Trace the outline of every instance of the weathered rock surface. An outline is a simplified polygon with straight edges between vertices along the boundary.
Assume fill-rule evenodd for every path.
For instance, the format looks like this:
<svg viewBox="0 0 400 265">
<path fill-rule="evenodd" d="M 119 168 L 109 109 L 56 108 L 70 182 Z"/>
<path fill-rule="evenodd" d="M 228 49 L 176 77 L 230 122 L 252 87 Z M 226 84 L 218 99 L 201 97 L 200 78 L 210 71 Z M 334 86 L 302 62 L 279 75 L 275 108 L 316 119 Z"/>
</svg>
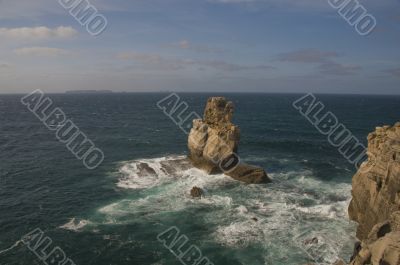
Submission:
<svg viewBox="0 0 400 265">
<path fill-rule="evenodd" d="M 221 160 L 230 154 L 237 152 L 240 135 L 239 127 L 232 124 L 231 120 L 233 113 L 233 106 L 232 102 L 227 102 L 225 98 L 219 97 L 215 97 L 208 100 L 204 114 L 204 120 L 197 119 L 193 121 L 193 127 L 189 135 L 188 141 L 188 145 L 190 153 L 189 157 L 195 166 L 205 170 L 210 174 L 220 172 L 219 163 Z"/>
<path fill-rule="evenodd" d="M 368 162 L 363 164 L 353 178 L 352 189 L 352 199 L 349 209 L 349 215 L 351 219 L 359 223 L 357 233 L 357 237 L 361 240 L 365 239 L 375 224 L 388 220 L 393 212 L 400 210 L 400 122 L 392 127 L 387 126 L 383 127 L 378 127 L 375 132 L 368 135 Z"/>
<path fill-rule="evenodd" d="M 229 172 L 226 172 L 227 175 L 237 180 L 247 183 L 267 183 L 271 181 L 267 175 L 263 168 L 246 164 L 242 163 L 236 166 L 236 168 Z"/>
<path fill-rule="evenodd" d="M 214 174 L 222 172 L 221 162 L 231 155 L 237 153 L 240 136 L 240 128 L 232 123 L 232 119 L 234 108 L 233 103 L 222 97 L 213 97 L 208 99 L 203 119 L 199 119 L 193 120 L 193 126 L 188 138 L 189 158 L 194 166 L 204 170 L 210 174 Z M 262 168 L 240 163 L 234 170 L 224 170 L 224 172 L 233 178 L 248 183 L 258 183 L 269 182 L 270 180 L 265 172 Z"/>
<path fill-rule="evenodd" d="M 377 127 L 375 132 L 371 133 L 368 137 L 368 161 L 363 163 L 356 174 L 353 178 L 352 187 L 352 200 L 349 207 L 349 215 L 352 220 L 358 222 L 357 237 L 361 241 L 356 247 L 350 265 L 400 265 L 400 123 L 396 123 L 393 127 L 387 126 L 381 127 Z"/>
<path fill-rule="evenodd" d="M 366 239 L 364 239 L 361 243 L 357 253 L 356 252 L 352 259 L 350 265 L 364 265 L 368 264 L 377 265 L 399 265 L 400 263 L 400 211 L 398 211 L 393 213 L 389 220 L 375 225 Z"/>
</svg>

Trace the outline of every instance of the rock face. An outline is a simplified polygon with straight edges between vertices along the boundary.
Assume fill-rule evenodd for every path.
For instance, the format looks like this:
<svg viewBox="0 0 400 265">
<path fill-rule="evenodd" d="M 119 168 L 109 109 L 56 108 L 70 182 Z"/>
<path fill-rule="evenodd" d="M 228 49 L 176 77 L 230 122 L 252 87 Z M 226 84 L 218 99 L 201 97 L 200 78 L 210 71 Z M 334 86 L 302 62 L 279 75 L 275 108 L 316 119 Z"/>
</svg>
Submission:
<svg viewBox="0 0 400 265">
<path fill-rule="evenodd" d="M 352 258 L 350 265 L 364 265 L 368 264 L 377 265 L 400 265 L 400 210 L 392 214 L 389 220 L 375 225 L 372 229 L 367 238 L 363 240 L 356 250 L 355 254 Z"/>
<path fill-rule="evenodd" d="M 368 136 L 368 161 L 362 164 L 359 170 L 353 178 L 352 187 L 352 200 L 349 207 L 349 214 L 350 218 L 358 223 L 357 236 L 361 243 L 357 248 L 350 264 L 353 265 L 362 265 L 366 264 L 379 265 L 400 265 L 400 123 L 396 123 L 393 127 L 387 126 L 381 127 L 377 127 L 376 131 L 372 133 Z"/>
<path fill-rule="evenodd" d="M 220 172 L 220 170 L 218 162 L 228 155 L 237 152 L 240 135 L 239 127 L 232 124 L 231 121 L 233 113 L 233 106 L 232 102 L 227 102 L 225 98 L 219 97 L 215 97 L 208 100 L 204 114 L 204 120 L 197 119 L 193 121 L 193 127 L 189 135 L 188 141 L 188 145 L 190 153 L 189 157 L 195 166 L 205 170 L 210 174 Z"/>
<path fill-rule="evenodd" d="M 189 158 L 192 162 L 194 166 L 204 170 L 209 174 L 213 174 L 223 172 L 238 180 L 248 183 L 261 183 L 270 181 L 267 175 L 263 169 L 259 167 L 251 166 L 244 164 L 240 164 L 235 167 L 229 165 L 236 165 L 238 161 L 237 156 L 231 154 L 237 154 L 240 137 L 240 128 L 232 123 L 232 119 L 234 108 L 233 103 L 222 97 L 213 97 L 208 99 L 203 119 L 199 119 L 193 120 L 193 127 L 190 132 L 188 140 Z"/>
</svg>

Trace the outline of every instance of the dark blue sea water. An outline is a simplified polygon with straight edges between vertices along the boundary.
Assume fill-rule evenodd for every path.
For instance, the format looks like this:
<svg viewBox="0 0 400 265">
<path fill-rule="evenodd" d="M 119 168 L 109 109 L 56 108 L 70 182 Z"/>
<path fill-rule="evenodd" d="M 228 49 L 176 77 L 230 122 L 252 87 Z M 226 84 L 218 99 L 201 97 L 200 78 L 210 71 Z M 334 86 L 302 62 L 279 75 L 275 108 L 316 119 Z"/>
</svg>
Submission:
<svg viewBox="0 0 400 265">
<path fill-rule="evenodd" d="M 44 264 L 25 245 L 18 243 L 22 236 L 38 227 L 78 265 L 123 265 L 127 264 L 156 265 L 181 264 L 179 260 L 157 240 L 157 234 L 174 225 L 216 265 L 259 265 L 263 264 L 282 265 L 300 265 L 315 260 L 325 265 L 339 257 L 347 259 L 351 255 L 355 225 L 348 221 L 346 209 L 350 198 L 351 178 L 356 170 L 313 126 L 292 107 L 292 102 L 301 95 L 255 94 L 221 94 L 236 103 L 234 122 L 241 127 L 241 141 L 239 152 L 242 160 L 265 167 L 274 183 L 266 185 L 245 185 L 222 175 L 210 176 L 194 168 L 180 170 L 176 161 L 187 154 L 186 145 L 187 136 L 156 106 L 156 102 L 168 94 L 141 94 L 48 95 L 106 155 L 103 164 L 95 170 L 88 170 L 67 149 L 20 101 L 21 95 L 0 95 L 0 264 Z M 378 125 L 393 124 L 399 120 L 400 97 L 388 96 L 360 96 L 318 95 L 319 99 L 365 144 L 367 135 Z M 201 113 L 209 94 L 180 94 L 192 109 Z M 200 186 L 207 191 L 206 197 L 200 200 L 190 199 L 189 192 L 192 186 Z M 156 171 L 157 175 L 139 175 L 137 167 L 139 163 L 145 163 Z M 173 175 L 161 170 L 162 165 L 171 165 L 176 171 Z M 307 246 L 303 241 L 317 237 L 319 242 Z"/>
</svg>

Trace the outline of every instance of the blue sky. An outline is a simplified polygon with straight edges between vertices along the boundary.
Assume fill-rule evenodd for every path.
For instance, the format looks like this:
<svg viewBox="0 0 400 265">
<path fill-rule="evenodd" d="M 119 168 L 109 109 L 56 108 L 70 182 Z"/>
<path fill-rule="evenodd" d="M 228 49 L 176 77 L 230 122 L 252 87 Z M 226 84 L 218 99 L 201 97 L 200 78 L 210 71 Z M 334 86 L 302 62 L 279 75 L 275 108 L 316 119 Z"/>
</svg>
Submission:
<svg viewBox="0 0 400 265">
<path fill-rule="evenodd" d="M 100 36 L 92 36 L 55 0 L 0 0 L 0 93 L 24 93 L 39 88 L 47 92 L 60 92 L 78 89 L 108 89 L 116 91 L 190 91 L 209 92 L 219 91 L 242 92 L 292 92 L 390 94 L 400 94 L 400 0 L 365 0 L 360 2 L 377 21 L 377 28 L 367 36 L 361 36 L 329 5 L 328 0 L 95 0 L 88 1 L 107 18 L 108 26 Z"/>
</svg>

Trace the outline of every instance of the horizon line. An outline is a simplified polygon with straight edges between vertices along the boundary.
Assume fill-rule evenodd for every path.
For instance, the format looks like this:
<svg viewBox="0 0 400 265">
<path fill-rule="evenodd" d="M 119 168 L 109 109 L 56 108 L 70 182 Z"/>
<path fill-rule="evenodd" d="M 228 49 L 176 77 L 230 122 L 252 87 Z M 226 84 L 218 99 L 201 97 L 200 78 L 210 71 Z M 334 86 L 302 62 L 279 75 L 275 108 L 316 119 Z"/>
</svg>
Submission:
<svg viewBox="0 0 400 265">
<path fill-rule="evenodd" d="M 78 89 L 76 92 L 72 91 L 56 92 L 45 92 L 46 94 L 61 95 L 90 95 L 113 94 L 164 94 L 168 93 L 191 94 L 216 94 L 220 93 L 231 94 L 274 94 L 295 95 L 308 94 L 323 95 L 327 95 L 360 96 L 400 96 L 400 94 L 391 94 L 361 93 L 346 93 L 324 92 L 274 92 L 252 91 L 214 91 L 210 92 L 206 91 L 174 91 L 170 90 L 162 91 L 110 91 L 105 92 L 94 90 L 88 90 L 81 93 Z M 4 93 L 0 92 L 0 96 L 5 95 L 25 95 L 29 93 L 22 92 L 10 93 Z"/>
</svg>

